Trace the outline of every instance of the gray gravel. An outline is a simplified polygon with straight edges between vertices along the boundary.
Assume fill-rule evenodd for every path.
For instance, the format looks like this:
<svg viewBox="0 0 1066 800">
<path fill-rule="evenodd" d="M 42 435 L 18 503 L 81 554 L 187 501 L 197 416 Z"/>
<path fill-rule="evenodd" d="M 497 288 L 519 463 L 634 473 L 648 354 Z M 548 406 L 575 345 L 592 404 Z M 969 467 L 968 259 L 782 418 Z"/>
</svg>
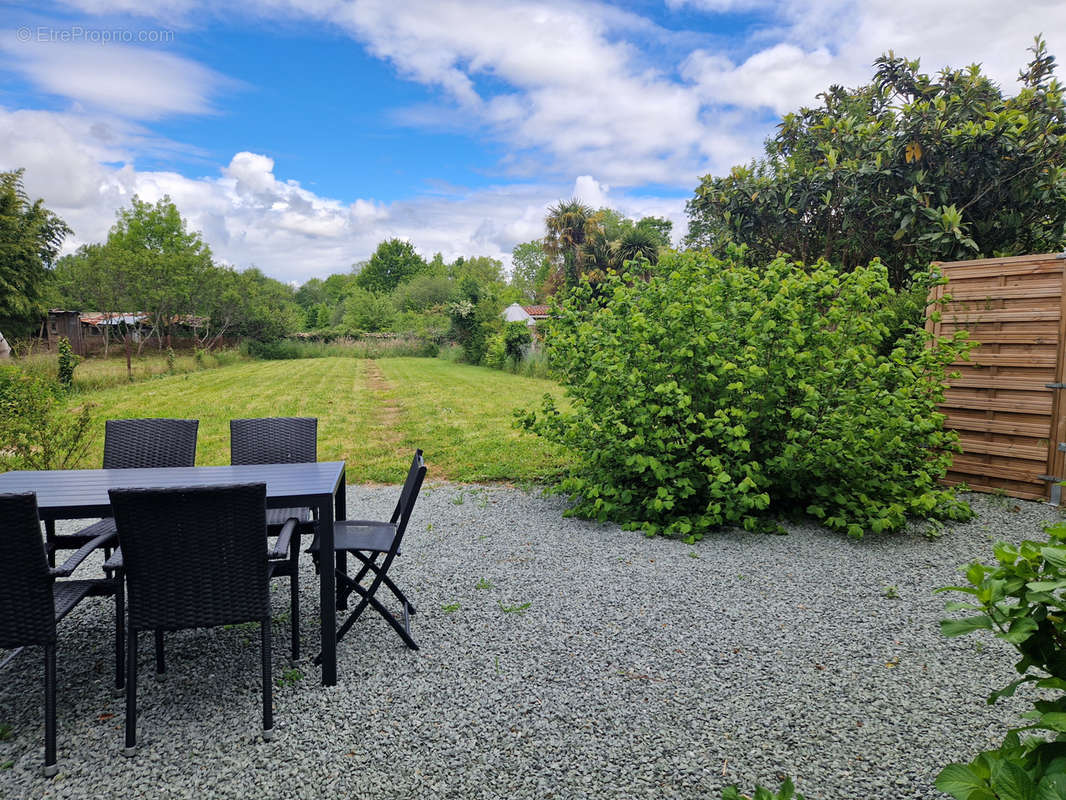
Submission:
<svg viewBox="0 0 1066 800">
<path fill-rule="evenodd" d="M 168 680 L 153 679 L 150 637 L 142 643 L 140 753 L 133 761 L 121 757 L 123 702 L 110 694 L 112 606 L 105 600 L 88 600 L 60 627 L 59 776 L 49 782 L 39 776 L 43 745 L 39 655 L 29 650 L 5 670 L 0 688 L 0 722 L 13 726 L 13 736 L 0 744 L 0 797 L 381 798 L 718 798 L 722 785 L 776 784 L 787 773 L 808 798 L 933 798 L 932 780 L 942 766 L 996 744 L 1028 703 L 1025 695 L 988 707 L 982 698 L 1012 677 L 1012 651 L 992 639 L 943 640 L 938 631 L 944 600 L 931 590 L 957 580 L 957 565 L 989 556 L 992 539 L 1032 536 L 1058 512 L 1041 504 L 974 498 L 980 517 L 931 541 L 916 533 L 854 541 L 812 525 L 794 525 L 786 537 L 722 531 L 693 546 L 561 517 L 563 501 L 513 489 L 445 485 L 423 492 L 395 576 L 419 607 L 412 626 L 422 651 L 411 653 L 377 615 L 366 616 L 340 645 L 340 685 L 324 689 L 313 666 L 274 693 L 280 733 L 271 744 L 258 739 L 258 637 L 244 629 L 179 633 L 168 637 Z M 397 489 L 352 487 L 347 506 L 354 517 L 388 516 Z M 308 559 L 304 574 L 305 647 L 317 653 L 317 582 Z M 278 621 L 274 674 L 286 671 L 288 623 Z M 287 585 L 275 585 L 275 612 L 287 611 Z"/>
</svg>

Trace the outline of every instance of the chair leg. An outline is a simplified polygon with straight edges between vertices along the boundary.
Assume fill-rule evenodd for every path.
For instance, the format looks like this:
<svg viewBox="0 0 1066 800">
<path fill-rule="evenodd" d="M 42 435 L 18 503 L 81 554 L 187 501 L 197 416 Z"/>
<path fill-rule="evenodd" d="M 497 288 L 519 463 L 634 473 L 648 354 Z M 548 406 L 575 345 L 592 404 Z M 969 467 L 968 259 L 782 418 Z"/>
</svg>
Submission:
<svg viewBox="0 0 1066 800">
<path fill-rule="evenodd" d="M 161 677 L 165 675 L 166 670 L 165 663 L 164 640 L 164 634 L 161 628 L 154 631 L 155 646 L 156 666 L 157 677 Z"/>
<path fill-rule="evenodd" d="M 269 616 L 261 622 L 261 646 L 262 668 L 263 737 L 264 741 L 270 741 L 273 737 L 272 683 L 271 666 L 271 620 Z"/>
<path fill-rule="evenodd" d="M 291 653 L 293 662 L 299 661 L 300 655 L 300 613 L 299 590 L 299 546 L 298 541 L 293 548 L 290 557 L 290 602 L 291 624 Z"/>
<path fill-rule="evenodd" d="M 347 552 L 343 550 L 337 550 L 335 553 L 335 566 L 337 571 L 342 572 L 347 572 Z M 346 610 L 348 606 L 348 598 L 349 594 L 338 589 L 337 594 L 337 611 Z"/>
<path fill-rule="evenodd" d="M 123 581 L 120 575 L 116 582 L 115 606 L 116 624 L 115 651 L 115 685 L 116 693 L 124 689 L 125 660 L 125 624 L 124 589 Z"/>
<path fill-rule="evenodd" d="M 137 630 L 131 626 L 127 630 L 126 665 L 126 706 L 125 729 L 125 748 L 122 755 L 129 757 L 136 755 L 136 688 L 137 666 Z"/>
<path fill-rule="evenodd" d="M 386 574 L 382 574 L 378 569 L 379 565 L 376 562 L 379 554 L 376 553 L 370 556 L 366 556 L 356 550 L 352 553 L 363 562 L 363 566 L 356 578 L 354 580 L 355 583 L 360 583 L 367 573 L 373 569 L 375 576 L 380 575 L 381 579 L 389 588 L 404 607 L 405 605 L 406 612 L 413 616 L 417 613 L 416 609 L 406 596 Z"/>
<path fill-rule="evenodd" d="M 56 750 L 56 643 L 45 644 L 45 763 L 42 771 L 44 776 L 50 778 L 58 773 Z"/>
</svg>

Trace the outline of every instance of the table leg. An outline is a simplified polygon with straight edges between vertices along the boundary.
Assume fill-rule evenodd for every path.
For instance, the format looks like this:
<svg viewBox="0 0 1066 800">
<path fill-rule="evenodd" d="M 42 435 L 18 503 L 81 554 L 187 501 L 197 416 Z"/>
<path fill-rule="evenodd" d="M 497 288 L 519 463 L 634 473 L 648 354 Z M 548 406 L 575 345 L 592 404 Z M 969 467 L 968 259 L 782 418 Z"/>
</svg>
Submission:
<svg viewBox="0 0 1066 800">
<path fill-rule="evenodd" d="M 56 559 L 55 552 L 55 539 L 56 535 L 54 519 L 45 519 L 46 541 L 46 548 L 49 566 L 54 568 Z"/>
<path fill-rule="evenodd" d="M 337 611 L 336 600 L 336 574 L 333 568 L 334 560 L 330 556 L 334 549 L 334 498 L 328 496 L 319 501 L 318 508 L 320 551 L 320 581 L 322 672 L 322 684 L 326 686 L 335 685 L 337 681 L 336 654 Z"/>
</svg>

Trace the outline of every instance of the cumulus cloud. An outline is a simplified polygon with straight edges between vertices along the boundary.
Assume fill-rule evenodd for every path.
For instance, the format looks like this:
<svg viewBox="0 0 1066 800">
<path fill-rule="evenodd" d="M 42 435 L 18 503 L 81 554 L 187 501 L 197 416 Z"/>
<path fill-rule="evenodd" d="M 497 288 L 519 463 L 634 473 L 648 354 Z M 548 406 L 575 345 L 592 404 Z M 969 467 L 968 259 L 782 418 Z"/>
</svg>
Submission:
<svg viewBox="0 0 1066 800">
<path fill-rule="evenodd" d="M 597 181 L 590 175 L 581 175 L 575 181 L 572 196 L 587 205 L 595 209 L 609 206 L 608 194 L 610 187 Z"/>
</svg>

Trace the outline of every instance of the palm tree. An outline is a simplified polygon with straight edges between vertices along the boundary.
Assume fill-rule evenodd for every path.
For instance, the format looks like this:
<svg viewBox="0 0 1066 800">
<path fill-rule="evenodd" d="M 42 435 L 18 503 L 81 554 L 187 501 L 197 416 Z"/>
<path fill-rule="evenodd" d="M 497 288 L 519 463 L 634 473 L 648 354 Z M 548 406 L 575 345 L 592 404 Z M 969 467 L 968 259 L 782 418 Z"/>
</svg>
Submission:
<svg viewBox="0 0 1066 800">
<path fill-rule="evenodd" d="M 597 227 L 586 231 L 585 242 L 580 249 L 580 258 L 584 273 L 588 274 L 591 280 L 602 280 L 609 270 L 616 270 L 619 264 L 617 256 L 616 243 L 609 240 L 603 230 Z"/>
<path fill-rule="evenodd" d="M 659 247 L 659 243 L 654 233 L 648 229 L 637 226 L 625 231 L 616 245 L 618 258 L 620 264 L 643 257 L 653 264 L 657 262 Z"/>
<path fill-rule="evenodd" d="M 544 244 L 546 252 L 555 259 L 562 259 L 565 272 L 567 286 L 572 287 L 577 284 L 580 272 L 580 249 L 586 238 L 586 224 L 594 212 L 590 207 L 573 198 L 567 202 L 562 201 L 551 207 L 545 221 L 547 232 Z"/>
</svg>

